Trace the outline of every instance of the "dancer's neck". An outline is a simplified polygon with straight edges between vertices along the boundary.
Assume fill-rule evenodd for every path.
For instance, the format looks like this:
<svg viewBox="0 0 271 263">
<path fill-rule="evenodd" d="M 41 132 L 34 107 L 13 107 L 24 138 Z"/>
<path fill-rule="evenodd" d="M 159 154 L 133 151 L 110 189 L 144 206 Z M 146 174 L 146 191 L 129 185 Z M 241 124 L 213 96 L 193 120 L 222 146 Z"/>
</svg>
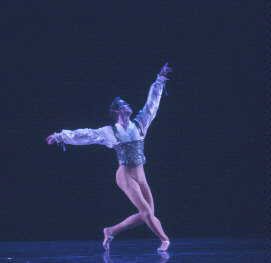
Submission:
<svg viewBox="0 0 271 263">
<path fill-rule="evenodd" d="M 119 118 L 118 120 L 118 124 L 119 124 L 125 129 L 127 129 L 129 125 L 130 119 L 131 118 Z"/>
</svg>

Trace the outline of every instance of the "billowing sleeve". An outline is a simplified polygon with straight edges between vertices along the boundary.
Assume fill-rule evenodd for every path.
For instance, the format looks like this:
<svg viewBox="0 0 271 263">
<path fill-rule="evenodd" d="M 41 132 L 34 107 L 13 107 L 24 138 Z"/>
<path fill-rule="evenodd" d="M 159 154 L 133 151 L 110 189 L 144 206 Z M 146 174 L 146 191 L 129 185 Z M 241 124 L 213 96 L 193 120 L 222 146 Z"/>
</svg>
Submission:
<svg viewBox="0 0 271 263">
<path fill-rule="evenodd" d="M 139 111 L 134 119 L 134 121 L 140 129 L 141 133 L 141 135 L 145 137 L 148 129 L 152 121 L 155 117 L 158 110 L 162 94 L 166 84 L 166 82 L 168 79 L 164 76 L 158 74 L 158 75 L 155 81 L 151 86 L 148 95 L 147 100 L 143 108 Z"/>
<path fill-rule="evenodd" d="M 112 136 L 112 128 L 109 126 L 105 126 L 97 129 L 86 128 L 73 130 L 67 130 L 63 129 L 62 131 L 58 133 L 54 133 L 53 135 L 57 143 L 65 144 L 78 145 L 82 145 L 99 144 L 104 145 L 110 148 L 112 148 L 114 144 L 114 139 Z"/>
</svg>

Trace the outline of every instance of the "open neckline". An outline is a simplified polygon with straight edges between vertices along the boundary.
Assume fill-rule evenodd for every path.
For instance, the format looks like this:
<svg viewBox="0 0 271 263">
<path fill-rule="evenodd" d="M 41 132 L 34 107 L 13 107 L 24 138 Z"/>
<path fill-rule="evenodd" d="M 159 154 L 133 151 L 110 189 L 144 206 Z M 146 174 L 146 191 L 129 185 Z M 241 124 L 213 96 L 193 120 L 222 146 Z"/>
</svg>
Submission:
<svg viewBox="0 0 271 263">
<path fill-rule="evenodd" d="M 128 128 L 124 128 L 121 124 L 117 122 L 117 123 L 114 125 L 119 126 L 126 132 L 128 132 L 128 131 L 131 125 L 131 121 L 130 119 L 127 127 Z"/>
</svg>

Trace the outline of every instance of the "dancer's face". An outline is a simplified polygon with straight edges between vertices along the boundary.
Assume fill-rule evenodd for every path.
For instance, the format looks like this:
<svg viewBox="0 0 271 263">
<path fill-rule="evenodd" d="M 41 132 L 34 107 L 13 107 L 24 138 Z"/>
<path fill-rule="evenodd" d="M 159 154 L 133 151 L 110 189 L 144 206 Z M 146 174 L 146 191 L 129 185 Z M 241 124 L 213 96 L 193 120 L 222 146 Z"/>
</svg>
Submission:
<svg viewBox="0 0 271 263">
<path fill-rule="evenodd" d="M 118 111 L 118 115 L 123 118 L 127 118 L 127 117 L 129 118 L 133 112 L 132 109 L 129 104 L 124 101 L 123 100 L 123 104 L 119 107 Z"/>
<path fill-rule="evenodd" d="M 116 97 L 112 103 L 111 106 L 111 113 L 115 113 L 112 115 L 116 116 L 114 118 L 117 120 L 121 119 L 122 121 L 126 122 L 128 121 L 130 117 L 133 112 L 133 111 L 129 104 L 125 101 L 119 97 Z"/>
</svg>

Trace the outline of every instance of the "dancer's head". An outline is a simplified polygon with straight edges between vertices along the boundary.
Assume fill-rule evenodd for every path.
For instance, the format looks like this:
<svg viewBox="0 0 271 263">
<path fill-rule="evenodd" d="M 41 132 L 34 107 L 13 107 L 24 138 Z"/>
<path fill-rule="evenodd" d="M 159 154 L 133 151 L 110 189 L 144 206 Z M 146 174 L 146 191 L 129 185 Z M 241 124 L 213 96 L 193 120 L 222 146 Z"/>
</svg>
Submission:
<svg viewBox="0 0 271 263">
<path fill-rule="evenodd" d="M 119 118 L 125 119 L 130 118 L 130 117 L 133 112 L 129 104 L 124 100 L 119 97 L 115 97 L 112 103 L 111 103 L 109 111 L 110 111 L 110 114 L 115 121 L 118 121 Z"/>
</svg>

